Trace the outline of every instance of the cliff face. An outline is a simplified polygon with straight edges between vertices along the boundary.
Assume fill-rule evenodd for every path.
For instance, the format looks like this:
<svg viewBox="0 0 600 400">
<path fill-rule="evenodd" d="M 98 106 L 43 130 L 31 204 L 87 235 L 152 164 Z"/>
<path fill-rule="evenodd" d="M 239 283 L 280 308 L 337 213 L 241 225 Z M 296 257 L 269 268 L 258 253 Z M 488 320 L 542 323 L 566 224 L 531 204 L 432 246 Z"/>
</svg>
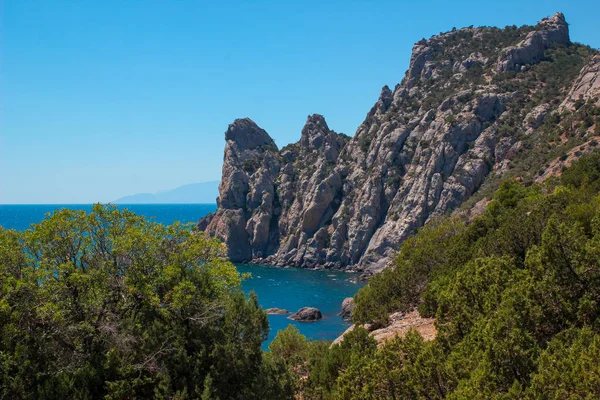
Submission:
<svg viewBox="0 0 600 400">
<path fill-rule="evenodd" d="M 583 67 L 579 75 L 572 86 L 568 94 L 561 104 L 559 110 L 562 112 L 575 109 L 577 101 L 591 101 L 600 107 L 600 55 L 595 55 L 590 62 Z"/>
<path fill-rule="evenodd" d="M 335 168 L 341 150 L 350 139 L 346 136 L 330 131 L 322 115 L 309 116 L 298 143 L 287 146 L 280 151 L 268 134 L 249 119 L 236 120 L 227 130 L 222 182 L 219 188 L 218 211 L 200 220 L 198 228 L 222 239 L 228 247 L 230 257 L 234 262 L 251 260 L 282 265 L 314 266 L 324 264 L 329 235 L 327 229 L 340 206 L 342 195 L 342 174 Z"/>
<path fill-rule="evenodd" d="M 382 269 L 405 239 L 430 220 L 457 208 L 479 189 L 484 181 L 510 174 L 515 160 L 525 157 L 523 148 L 536 141 L 545 141 L 541 128 L 548 115 L 555 115 L 561 102 L 567 107 L 581 95 L 593 99 L 598 89 L 598 57 L 590 61 L 592 50 L 580 45 L 571 44 L 564 16 L 558 13 L 533 27 L 465 28 L 423 40 L 414 46 L 409 68 L 402 82 L 392 90 L 386 86 L 352 139 L 331 131 L 321 115 L 309 116 L 299 142 L 285 147 L 279 151 L 267 133 L 248 119 L 236 120 L 226 132 L 226 144 L 218 212 L 199 221 L 199 228 L 224 240 L 234 262 L 248 261 L 284 266 L 313 267 L 317 266 L 365 270 L 372 273 Z"/>
</svg>

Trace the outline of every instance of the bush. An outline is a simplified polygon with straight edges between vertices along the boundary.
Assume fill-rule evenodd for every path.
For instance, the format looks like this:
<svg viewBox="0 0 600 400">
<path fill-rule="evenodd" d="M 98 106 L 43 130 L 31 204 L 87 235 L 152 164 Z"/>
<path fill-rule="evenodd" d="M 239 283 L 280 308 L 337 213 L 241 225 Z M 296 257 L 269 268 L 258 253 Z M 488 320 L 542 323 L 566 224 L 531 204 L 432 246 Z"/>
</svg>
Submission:
<svg viewBox="0 0 600 400">
<path fill-rule="evenodd" d="M 245 172 L 251 175 L 252 174 L 260 167 L 260 164 L 258 160 L 253 158 L 251 158 L 243 161 L 242 168 Z"/>
<path fill-rule="evenodd" d="M 563 185 L 571 185 L 577 188 L 585 187 L 594 192 L 600 191 L 600 154 L 595 153 L 582 156 L 582 157 L 561 175 L 561 181 Z"/>
<path fill-rule="evenodd" d="M 246 297 L 240 286 L 240 277 L 233 265 L 224 258 L 224 249 L 221 243 L 180 224 L 165 226 L 151 222 L 130 212 L 96 204 L 91 213 L 69 210 L 58 211 L 31 229 L 21 233 L 0 229 L 0 398 L 11 398 L 204 398 L 241 399 L 262 398 L 261 393 L 270 390 L 260 347 L 268 332 L 267 316 L 258 305 L 256 296 Z"/>
<path fill-rule="evenodd" d="M 423 316 L 436 316 L 437 338 L 427 343 L 415 331 L 377 347 L 366 331 L 360 328 L 352 330 L 339 345 L 320 348 L 308 364 L 308 378 L 302 392 L 305 399 L 342 398 L 386 399 L 401 398 L 551 398 L 595 398 L 599 396 L 600 372 L 600 202 L 596 199 L 600 188 L 600 155 L 586 155 L 574 163 L 561 177 L 563 185 L 545 192 L 538 186 L 525 187 L 516 181 L 505 181 L 495 194 L 484 215 L 467 224 L 461 221 L 449 220 L 428 225 L 404 243 L 393 266 L 376 275 L 356 294 L 353 318 L 356 323 L 386 324 L 389 313 L 410 310 L 417 306 Z"/>
</svg>

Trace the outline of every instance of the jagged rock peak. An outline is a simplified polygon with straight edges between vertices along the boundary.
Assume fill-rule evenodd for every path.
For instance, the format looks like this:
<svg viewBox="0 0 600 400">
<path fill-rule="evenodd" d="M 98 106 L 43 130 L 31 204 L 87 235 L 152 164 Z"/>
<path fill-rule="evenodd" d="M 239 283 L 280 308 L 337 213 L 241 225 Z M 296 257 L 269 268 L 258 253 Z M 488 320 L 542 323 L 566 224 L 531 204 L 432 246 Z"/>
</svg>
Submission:
<svg viewBox="0 0 600 400">
<path fill-rule="evenodd" d="M 563 14 L 558 12 L 551 17 L 544 18 L 534 27 L 530 27 L 531 31 L 519 42 L 504 48 L 502 54 L 498 57 L 496 69 L 498 73 L 519 70 L 524 64 L 535 64 L 543 58 L 544 52 L 554 44 L 568 45 L 570 42 L 568 25 Z M 467 40 L 485 40 L 486 30 L 489 34 L 489 27 L 468 27 L 434 35 L 428 39 L 423 39 L 414 45 L 405 79 L 403 82 L 408 89 L 414 87 L 420 78 L 430 79 L 435 73 L 433 65 L 439 52 L 444 51 L 446 60 L 452 58 L 453 50 L 462 48 Z M 488 60 L 480 54 L 474 53 L 468 57 L 484 64 Z M 437 59 L 439 64 L 445 61 Z M 460 62 L 456 66 L 460 69 Z"/>
<path fill-rule="evenodd" d="M 556 12 L 552 17 L 548 18 L 543 18 L 538 25 L 547 25 L 556 26 L 567 25 L 567 23 L 564 14 L 561 12 Z"/>
<path fill-rule="evenodd" d="M 329 128 L 323 116 L 319 114 L 314 114 L 309 116 L 301 132 L 300 144 L 302 149 L 307 150 L 316 150 L 322 146 L 324 136 L 330 132 Z"/>
<path fill-rule="evenodd" d="M 303 154 L 317 153 L 322 155 L 326 161 L 336 161 L 340 150 L 346 143 L 347 139 L 344 135 L 338 134 L 330 130 L 323 116 L 318 114 L 308 116 L 307 121 L 302 130 L 300 141 L 300 148 Z"/>
<path fill-rule="evenodd" d="M 530 64 L 534 64 L 540 62 L 544 56 L 544 52 L 554 44 L 565 45 L 570 44 L 569 30 L 564 15 L 558 11 L 550 18 L 544 18 L 536 25 L 536 29 L 528 34 L 526 38 L 514 46 L 509 47 L 504 49 L 498 60 L 496 69 L 498 73 L 513 71 L 518 71 L 523 65 Z"/>
<path fill-rule="evenodd" d="M 251 150 L 263 146 L 269 146 L 278 149 L 274 141 L 267 132 L 258 126 L 255 122 L 248 118 L 244 118 L 242 119 L 237 119 L 232 123 L 229 126 L 225 134 L 225 140 L 235 142 L 239 150 Z"/>
<path fill-rule="evenodd" d="M 543 30 L 546 35 L 548 35 L 548 39 L 553 43 L 566 44 L 570 43 L 570 40 L 568 26 L 564 14 L 560 12 L 556 12 L 552 17 L 548 18 L 544 18 L 538 23 L 537 28 Z"/>
<path fill-rule="evenodd" d="M 378 100 L 368 113 L 367 118 L 372 116 L 376 114 L 385 114 L 385 113 L 393 102 L 393 94 L 390 88 L 386 84 L 381 90 Z"/>
<path fill-rule="evenodd" d="M 393 99 L 393 94 L 391 90 L 388 85 L 384 85 L 381 90 L 378 102 L 382 104 L 386 107 L 388 107 L 391 103 Z"/>
</svg>

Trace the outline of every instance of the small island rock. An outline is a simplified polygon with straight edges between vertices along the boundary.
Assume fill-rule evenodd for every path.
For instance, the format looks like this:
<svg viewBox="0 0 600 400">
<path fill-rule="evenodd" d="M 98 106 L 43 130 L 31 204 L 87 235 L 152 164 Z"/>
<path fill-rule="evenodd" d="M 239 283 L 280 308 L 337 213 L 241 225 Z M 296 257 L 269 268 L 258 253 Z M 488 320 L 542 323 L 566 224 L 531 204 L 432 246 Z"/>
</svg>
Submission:
<svg viewBox="0 0 600 400">
<path fill-rule="evenodd" d="M 272 314 L 288 314 L 289 312 L 289 311 L 285 309 L 275 308 L 269 308 L 264 310 L 267 314 L 271 315 Z"/>
<path fill-rule="evenodd" d="M 322 319 L 322 314 L 319 309 L 311 307 L 304 307 L 295 312 L 287 318 L 300 322 L 313 322 Z"/>
</svg>

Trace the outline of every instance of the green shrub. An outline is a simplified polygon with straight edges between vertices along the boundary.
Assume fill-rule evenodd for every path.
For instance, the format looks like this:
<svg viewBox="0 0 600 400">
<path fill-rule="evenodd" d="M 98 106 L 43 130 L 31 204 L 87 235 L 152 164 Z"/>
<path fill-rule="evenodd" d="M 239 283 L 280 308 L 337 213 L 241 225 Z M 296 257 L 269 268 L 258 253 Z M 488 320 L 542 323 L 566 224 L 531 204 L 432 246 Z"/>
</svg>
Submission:
<svg viewBox="0 0 600 400">
<path fill-rule="evenodd" d="M 115 207 L 95 205 L 91 213 L 69 210 L 58 211 L 30 230 L 17 232 L 0 228 L 0 398 L 182 398 L 262 399 L 267 391 L 275 399 L 279 394 L 264 360 L 260 346 L 269 333 L 267 316 L 258 305 L 256 295 L 246 296 L 241 290 L 240 277 L 233 265 L 225 259 L 222 243 L 179 223 L 166 227 Z"/>
<path fill-rule="evenodd" d="M 567 398 L 576 392 L 578 398 L 597 398 L 600 394 L 600 224 L 600 203 L 597 198 L 600 187 L 600 155 L 585 155 L 561 176 L 562 185 L 549 190 L 536 186 L 526 187 L 516 181 L 506 181 L 499 188 L 483 215 L 468 223 L 458 220 L 446 220 L 428 224 L 402 246 L 393 266 L 372 277 L 368 284 L 356 294 L 353 318 L 356 323 L 374 323 L 375 327 L 387 324 L 388 313 L 418 308 L 423 316 L 436 316 L 437 338 L 427 343 L 415 331 L 377 347 L 364 329 L 355 329 L 337 346 L 319 348 L 308 362 L 308 379 L 301 392 L 307 399 L 340 398 L 389 399 L 402 398 Z"/>
</svg>

